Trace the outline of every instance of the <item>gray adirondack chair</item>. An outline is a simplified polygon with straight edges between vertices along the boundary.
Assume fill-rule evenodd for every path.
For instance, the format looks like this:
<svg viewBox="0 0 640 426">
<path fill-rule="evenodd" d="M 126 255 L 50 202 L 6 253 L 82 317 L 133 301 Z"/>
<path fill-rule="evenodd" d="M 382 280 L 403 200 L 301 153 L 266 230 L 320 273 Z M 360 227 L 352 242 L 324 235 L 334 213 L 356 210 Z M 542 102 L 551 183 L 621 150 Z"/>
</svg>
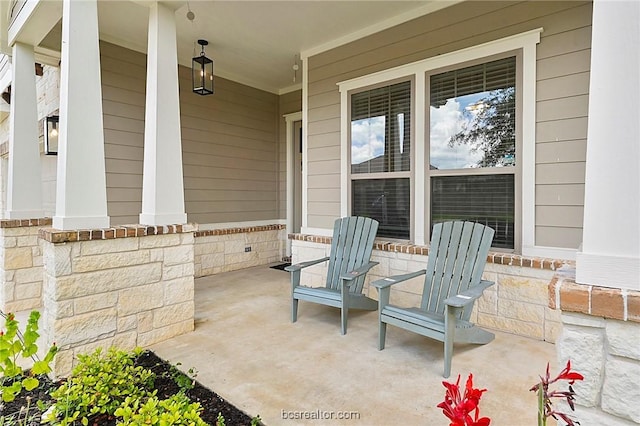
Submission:
<svg viewBox="0 0 640 426">
<path fill-rule="evenodd" d="M 285 270 L 291 272 L 292 316 L 292 323 L 297 321 L 298 300 L 303 300 L 339 308 L 341 309 L 341 335 L 346 334 L 348 310 L 352 309 L 374 310 L 378 308 L 377 301 L 362 294 L 366 273 L 379 262 L 370 261 L 373 246 L 378 227 L 378 222 L 372 219 L 363 217 L 348 217 L 335 220 L 330 256 L 315 260 L 308 261 L 286 267 Z M 300 285 L 300 277 L 302 269 L 328 260 L 328 269 L 325 287 L 306 287 Z"/>
<path fill-rule="evenodd" d="M 379 350 L 384 349 L 387 323 L 443 342 L 444 342 L 444 377 L 449 377 L 451 370 L 451 361 L 454 342 L 461 343 L 487 344 L 495 338 L 494 334 L 481 329 L 469 322 L 473 304 L 493 282 L 481 279 L 494 233 L 493 229 L 477 223 L 456 221 L 434 224 L 426 269 L 420 271 L 377 280 L 371 284 L 379 290 Z M 403 308 L 389 304 L 391 286 L 424 274 L 425 280 L 420 308 Z"/>
</svg>

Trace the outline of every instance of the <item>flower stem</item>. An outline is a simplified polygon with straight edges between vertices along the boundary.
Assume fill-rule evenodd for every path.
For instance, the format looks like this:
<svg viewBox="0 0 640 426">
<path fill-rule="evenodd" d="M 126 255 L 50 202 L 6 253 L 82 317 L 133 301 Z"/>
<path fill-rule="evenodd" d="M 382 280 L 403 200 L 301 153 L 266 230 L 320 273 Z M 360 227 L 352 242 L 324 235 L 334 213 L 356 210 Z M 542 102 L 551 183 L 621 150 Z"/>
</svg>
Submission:
<svg viewBox="0 0 640 426">
<path fill-rule="evenodd" d="M 537 390 L 538 398 L 538 426 L 546 426 L 545 406 L 544 389 L 544 385 L 541 381 L 538 386 L 538 392 Z"/>
</svg>

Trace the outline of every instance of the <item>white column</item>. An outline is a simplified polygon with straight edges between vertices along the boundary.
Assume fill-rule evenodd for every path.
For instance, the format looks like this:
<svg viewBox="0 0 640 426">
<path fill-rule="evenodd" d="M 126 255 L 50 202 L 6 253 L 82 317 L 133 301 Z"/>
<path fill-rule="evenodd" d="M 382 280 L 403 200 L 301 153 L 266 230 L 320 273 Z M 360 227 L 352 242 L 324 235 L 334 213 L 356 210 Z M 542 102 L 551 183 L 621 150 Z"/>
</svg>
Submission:
<svg viewBox="0 0 640 426">
<path fill-rule="evenodd" d="M 144 152 L 142 209 L 140 224 L 159 225 L 186 223 L 187 217 L 185 212 L 181 140 L 176 31 L 174 10 L 161 3 L 154 3 L 150 9 L 148 38 Z"/>
<path fill-rule="evenodd" d="M 43 216 L 41 167 L 38 137 L 37 97 L 36 93 L 35 62 L 33 46 L 15 43 L 12 49 L 12 85 L 10 111 L 10 127 L 6 211 L 6 218 L 13 219 L 39 218 Z"/>
<path fill-rule="evenodd" d="M 63 5 L 59 140 L 56 203 L 56 213 L 53 219 L 53 227 L 59 229 L 80 229 L 108 227 L 104 143 L 97 5 L 96 0 L 64 0 Z"/>
<path fill-rule="evenodd" d="M 593 10 L 592 43 L 586 173 L 585 182 L 585 207 L 582 250 L 576 257 L 576 282 L 603 286 L 640 290 L 640 68 L 640 1 L 613 1 L 595 0 Z"/>
</svg>

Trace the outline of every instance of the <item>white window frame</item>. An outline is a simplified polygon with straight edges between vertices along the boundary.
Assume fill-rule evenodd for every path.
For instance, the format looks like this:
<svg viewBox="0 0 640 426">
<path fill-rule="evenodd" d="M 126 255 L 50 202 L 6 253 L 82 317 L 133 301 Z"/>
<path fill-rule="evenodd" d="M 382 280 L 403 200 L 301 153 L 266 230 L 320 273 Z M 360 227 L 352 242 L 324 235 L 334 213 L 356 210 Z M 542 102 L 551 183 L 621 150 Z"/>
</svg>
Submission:
<svg viewBox="0 0 640 426">
<path fill-rule="evenodd" d="M 540 42 L 541 27 L 533 30 L 419 61 L 338 83 L 341 99 L 341 216 L 347 216 L 349 211 L 348 197 L 349 179 L 349 92 L 355 90 L 409 77 L 414 77 L 414 138 L 412 145 L 415 165 L 425 164 L 427 127 L 425 123 L 428 104 L 426 97 L 426 74 L 431 71 L 519 50 L 522 56 L 522 89 L 520 95 L 522 99 L 522 187 L 515 190 L 521 190 L 521 251 L 523 255 L 535 255 L 535 156 L 536 60 L 536 46 Z M 429 242 L 426 230 L 425 215 L 426 178 L 424 167 L 413 167 L 413 216 L 414 220 L 412 232 L 414 244 L 425 245 Z"/>
<path fill-rule="evenodd" d="M 352 182 L 355 180 L 364 180 L 403 179 L 409 179 L 410 203 L 412 209 L 409 216 L 409 232 L 410 238 L 412 238 L 415 226 L 413 226 L 415 209 L 413 207 L 415 191 L 413 185 L 414 176 L 413 171 L 415 162 L 413 152 L 414 127 L 415 120 L 411 119 L 409 135 L 411 155 L 409 170 L 405 171 L 383 172 L 357 173 L 351 173 L 351 129 L 349 126 L 349 146 L 347 150 L 348 160 L 347 158 L 348 168 L 348 182 L 347 193 L 352 194 Z M 374 87 L 367 87 L 354 93 L 350 92 L 348 98 L 350 100 L 351 95 L 378 88 L 392 86 L 392 85 L 405 82 L 410 83 L 410 105 L 411 115 L 414 115 L 415 107 L 414 101 L 415 97 L 415 88 L 412 79 L 402 79 L 397 81 L 389 81 Z M 349 121 L 351 124 L 351 106 L 350 102 L 348 107 L 349 115 Z M 351 213 L 351 203 L 348 208 L 349 213 L 340 215 L 344 217 Z M 395 238 L 383 237 L 388 240 L 395 240 Z M 347 202 L 352 202 L 350 195 Z"/>
</svg>

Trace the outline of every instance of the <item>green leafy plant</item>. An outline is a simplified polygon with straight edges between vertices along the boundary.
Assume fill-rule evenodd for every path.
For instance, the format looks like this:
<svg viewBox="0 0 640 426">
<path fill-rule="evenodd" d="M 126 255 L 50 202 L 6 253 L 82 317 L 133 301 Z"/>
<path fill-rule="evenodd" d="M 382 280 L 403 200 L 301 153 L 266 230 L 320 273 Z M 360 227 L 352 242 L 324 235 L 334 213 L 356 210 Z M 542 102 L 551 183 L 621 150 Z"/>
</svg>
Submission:
<svg viewBox="0 0 640 426">
<path fill-rule="evenodd" d="M 39 381 L 37 376 L 49 373 L 51 369 L 50 365 L 58 349 L 54 343 L 48 350 L 44 359 L 40 360 L 37 355 L 38 347 L 36 342 L 40 336 L 38 332 L 38 323 L 40 316 L 39 311 L 31 311 L 24 333 L 20 332 L 18 323 L 13 313 L 0 312 L 0 314 L 5 320 L 4 330 L 0 330 L 0 390 L 3 402 L 12 402 L 22 389 L 31 390 L 39 386 Z M 21 358 L 30 359 L 33 363 L 27 374 L 17 361 Z"/>
<path fill-rule="evenodd" d="M 183 392 L 195 388 L 195 382 L 198 372 L 195 368 L 191 368 L 185 373 L 178 368 L 181 364 L 179 362 L 171 366 L 169 373 L 171 377 L 181 390 Z"/>
<path fill-rule="evenodd" d="M 56 400 L 52 410 L 42 419 L 53 424 L 68 425 L 78 421 L 86 426 L 89 421 L 89 417 L 102 414 L 112 416 L 123 404 L 127 398 L 138 399 L 154 396 L 155 392 L 150 392 L 146 389 L 152 388 L 155 377 L 154 373 L 147 369 L 134 365 L 134 360 L 143 350 L 137 349 L 132 352 L 125 352 L 112 348 L 104 355 L 99 347 L 91 354 L 84 354 L 78 355 L 79 362 L 73 370 L 70 378 L 50 395 Z"/>
<path fill-rule="evenodd" d="M 216 425 L 214 426 L 226 426 L 224 417 L 221 412 L 219 412 L 216 421 Z"/>
<path fill-rule="evenodd" d="M 167 399 L 160 400 L 155 396 L 150 397 L 143 403 L 141 399 L 130 397 L 126 398 L 123 405 L 114 412 L 116 416 L 122 418 L 121 424 L 126 425 L 138 425 L 142 426 L 151 425 L 174 425 L 207 426 L 200 416 L 202 409 L 199 403 L 193 403 L 182 393 L 180 392 Z"/>
</svg>

